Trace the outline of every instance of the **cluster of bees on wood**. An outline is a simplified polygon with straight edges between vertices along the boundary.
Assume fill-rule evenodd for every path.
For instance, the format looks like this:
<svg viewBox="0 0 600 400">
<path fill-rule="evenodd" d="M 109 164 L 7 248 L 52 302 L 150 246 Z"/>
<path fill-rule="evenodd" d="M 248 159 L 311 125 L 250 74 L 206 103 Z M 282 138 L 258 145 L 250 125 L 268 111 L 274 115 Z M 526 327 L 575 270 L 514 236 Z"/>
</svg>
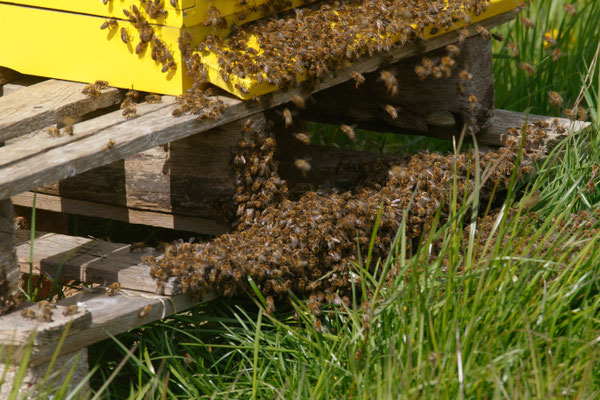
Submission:
<svg viewBox="0 0 600 400">
<path fill-rule="evenodd" d="M 307 299 L 308 308 L 318 315 L 322 303 L 348 304 L 353 288 L 359 282 L 353 266 L 359 263 L 358 254 L 367 255 L 378 212 L 381 214 L 372 252 L 372 260 L 387 256 L 391 242 L 405 217 L 407 237 L 416 245 L 423 232 L 429 229 L 436 212 L 440 212 L 442 223 L 449 217 L 453 182 L 457 181 L 458 199 L 472 192 L 475 184 L 473 177 L 477 161 L 482 172 L 490 167 L 482 184 L 480 195 L 482 201 L 488 201 L 497 193 L 508 188 L 520 152 L 520 163 L 517 170 L 517 179 L 522 179 L 532 173 L 546 134 L 542 123 L 528 127 L 526 146 L 520 147 L 520 130 L 508 131 L 506 146 L 497 150 L 481 153 L 479 159 L 472 153 L 446 154 L 423 152 L 404 158 L 368 161 L 345 161 L 341 168 L 357 168 L 376 178 L 366 180 L 350 190 L 308 190 L 296 200 L 291 200 L 284 189 L 285 181 L 271 196 L 271 203 L 261 202 L 250 204 L 254 198 L 264 198 L 264 179 L 255 185 L 251 181 L 262 175 L 247 174 L 241 165 L 259 170 L 262 161 L 273 153 L 269 134 L 251 131 L 251 121 L 244 127 L 251 132 L 245 133 L 232 161 L 233 168 L 238 172 L 239 198 L 241 222 L 236 229 L 209 242 L 199 243 L 179 241 L 166 246 L 163 258 L 145 257 L 144 261 L 151 266 L 151 275 L 161 282 L 176 276 L 184 292 L 190 292 L 201 297 L 209 293 L 226 296 L 241 294 L 248 288 L 249 276 L 266 298 L 269 312 L 291 292 Z M 252 151 L 247 149 L 249 137 L 265 152 L 251 162 Z M 281 181 L 275 169 L 269 171 L 269 178 Z"/>
<path fill-rule="evenodd" d="M 469 11 L 479 14 L 486 9 L 486 0 L 460 0 L 423 2 L 419 0 L 370 0 L 342 2 L 333 0 L 321 3 L 319 8 L 310 10 L 305 8 L 297 9 L 278 19 L 263 19 L 242 28 L 236 28 L 228 38 L 222 39 L 217 36 L 210 36 L 197 47 L 204 56 L 211 52 L 217 55 L 222 79 L 227 82 L 231 74 L 241 78 L 252 78 L 260 84 L 264 81 L 280 88 L 296 86 L 299 77 L 306 74 L 309 79 L 319 79 L 338 71 L 367 54 L 371 56 L 377 53 L 388 52 L 394 46 L 401 45 L 412 39 L 417 40 L 424 38 L 425 29 L 433 23 L 433 31 L 446 29 L 464 22 L 470 22 Z M 259 48 L 253 47 L 250 43 L 250 37 L 255 37 Z M 239 90 L 246 93 L 244 87 L 240 85 Z M 200 56 L 194 62 L 202 63 Z"/>
</svg>

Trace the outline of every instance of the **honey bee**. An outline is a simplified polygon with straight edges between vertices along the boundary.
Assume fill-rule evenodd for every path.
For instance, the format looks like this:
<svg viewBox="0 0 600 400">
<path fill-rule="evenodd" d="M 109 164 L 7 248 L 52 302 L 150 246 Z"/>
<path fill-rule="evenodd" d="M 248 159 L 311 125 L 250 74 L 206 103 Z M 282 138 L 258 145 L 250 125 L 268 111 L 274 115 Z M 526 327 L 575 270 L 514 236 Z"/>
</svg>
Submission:
<svg viewBox="0 0 600 400">
<path fill-rule="evenodd" d="M 267 306 L 266 309 L 267 314 L 268 314 L 272 315 L 275 311 L 275 305 L 272 296 L 268 296 L 266 299 Z"/>
<path fill-rule="evenodd" d="M 177 0 L 170 0 L 170 5 L 171 3 L 172 7 L 177 8 Z"/>
<path fill-rule="evenodd" d="M 480 25 L 478 25 L 477 27 L 476 25 L 476 30 L 483 38 L 488 39 L 490 36 L 490 32 L 484 27 Z"/>
<path fill-rule="evenodd" d="M 120 31 L 120 35 L 121 39 L 125 44 L 129 43 L 129 35 L 127 31 L 123 26 Z"/>
<path fill-rule="evenodd" d="M 395 96 L 397 93 L 398 88 L 397 87 L 397 79 L 391 72 L 384 70 L 380 72 L 380 78 L 385 84 L 386 88 L 388 92 L 391 96 Z"/>
<path fill-rule="evenodd" d="M 282 114 L 286 127 L 288 127 L 291 125 L 292 125 L 293 120 L 292 119 L 292 114 L 290 110 L 288 108 L 284 108 Z"/>
<path fill-rule="evenodd" d="M 583 107 L 579 106 L 577 111 L 579 119 L 583 121 L 587 121 L 588 117 L 587 112 Z"/>
<path fill-rule="evenodd" d="M 517 44 L 513 42 L 509 42 L 511 43 L 508 43 L 508 47 L 513 56 L 515 57 L 519 56 L 520 52 L 519 48 Z"/>
<path fill-rule="evenodd" d="M 83 88 L 82 93 L 88 96 L 93 98 L 97 98 L 101 96 L 101 92 L 95 84 L 88 84 Z"/>
<path fill-rule="evenodd" d="M 112 29 L 117 27 L 118 25 L 117 20 L 113 18 L 106 20 L 100 27 L 101 31 L 102 30 L 109 28 Z"/>
<path fill-rule="evenodd" d="M 533 67 L 529 63 L 525 62 L 520 62 L 518 66 L 520 69 L 528 73 L 530 77 L 533 77 L 535 75 L 535 71 Z"/>
<path fill-rule="evenodd" d="M 162 100 L 161 96 L 157 94 L 147 94 L 145 98 L 146 103 L 151 104 L 156 103 L 160 103 Z"/>
<path fill-rule="evenodd" d="M 119 282 L 113 282 L 113 283 L 108 286 L 107 285 L 106 292 L 109 297 L 110 296 L 114 296 L 121 286 Z"/>
<path fill-rule="evenodd" d="M 354 141 L 356 137 L 355 132 L 353 126 L 342 124 L 341 127 L 341 129 L 347 136 L 351 141 Z"/>
<path fill-rule="evenodd" d="M 560 94 L 554 91 L 550 91 L 548 92 L 549 102 L 550 104 L 558 108 L 562 105 L 564 101 L 561 95 Z"/>
<path fill-rule="evenodd" d="M 60 137 L 60 130 L 56 127 L 48 127 L 47 129 L 46 127 L 46 132 L 52 137 Z"/>
<path fill-rule="evenodd" d="M 550 46 L 555 46 L 557 45 L 557 41 L 554 38 L 547 34 L 544 34 L 542 40 L 543 38 L 544 43 L 546 43 Z"/>
<path fill-rule="evenodd" d="M 303 176 L 306 176 L 309 171 L 311 170 L 311 166 L 309 162 L 303 159 L 296 159 L 294 162 L 294 166 L 299 170 L 300 170 Z"/>
<path fill-rule="evenodd" d="M 575 120 L 577 113 L 575 109 L 574 109 L 567 108 L 563 110 L 563 114 L 572 120 Z"/>
<path fill-rule="evenodd" d="M 467 29 L 463 29 L 459 31 L 458 41 L 459 43 L 463 43 L 470 35 L 469 31 Z"/>
<path fill-rule="evenodd" d="M 385 106 L 385 110 L 392 118 L 393 119 L 397 119 L 398 117 L 397 108 L 389 104 L 386 104 Z"/>
<path fill-rule="evenodd" d="M 21 315 L 23 318 L 30 319 L 36 319 L 36 313 L 33 309 L 29 308 L 28 308 L 21 311 Z"/>
<path fill-rule="evenodd" d="M 152 309 L 152 305 L 150 303 L 142 308 L 138 314 L 139 319 L 140 318 L 144 318 L 148 316 Z"/>
<path fill-rule="evenodd" d="M 553 50 L 552 57 L 553 61 L 556 62 L 560 59 L 561 54 L 561 50 L 557 48 Z"/>
<path fill-rule="evenodd" d="M 535 28 L 535 26 L 534 22 L 522 15 L 520 19 L 522 24 L 528 28 L 533 29 Z"/>
<path fill-rule="evenodd" d="M 460 55 L 460 48 L 456 46 L 451 44 L 452 45 L 447 45 L 445 48 L 447 52 L 448 56 L 453 57 Z"/>
<path fill-rule="evenodd" d="M 137 117 L 137 110 L 135 106 L 134 105 L 130 105 L 123 109 L 122 114 L 125 118 L 130 119 Z"/>
<path fill-rule="evenodd" d="M 113 139 L 109 139 L 109 140 L 105 146 L 104 145 L 104 150 L 108 150 L 114 148 L 114 147 L 116 143 Z"/>
<path fill-rule="evenodd" d="M 355 84 L 355 88 L 359 88 L 357 87 L 366 81 L 365 80 L 364 76 L 360 73 L 356 71 L 351 71 L 351 76 L 353 80 L 354 78 Z"/>
<path fill-rule="evenodd" d="M 146 247 L 144 242 L 142 241 L 140 242 L 135 242 L 130 244 L 130 249 L 129 247 L 130 252 L 133 252 L 137 250 L 144 250 L 145 246 Z"/>
<path fill-rule="evenodd" d="M 588 191 L 593 192 L 596 186 L 595 183 L 598 177 L 600 170 L 600 166 L 597 164 L 593 164 L 592 169 L 591 176 L 586 185 L 586 187 Z"/>
<path fill-rule="evenodd" d="M 563 7 L 564 7 L 565 11 L 571 15 L 572 16 L 573 16 L 578 12 L 573 4 L 565 3 Z"/>
<path fill-rule="evenodd" d="M 306 145 L 310 144 L 310 140 L 309 136 L 304 133 L 295 133 L 294 136 L 296 139 Z"/>
<path fill-rule="evenodd" d="M 98 90 L 103 90 L 107 88 L 109 84 L 108 81 L 102 80 L 96 80 L 94 84 Z"/>
<path fill-rule="evenodd" d="M 75 304 L 69 306 L 63 311 L 63 315 L 65 316 L 69 316 L 77 314 L 78 310 L 78 306 Z"/>
<path fill-rule="evenodd" d="M 504 36 L 499 33 L 492 33 L 491 36 L 496 40 L 500 42 L 503 42 L 504 40 Z"/>
<path fill-rule="evenodd" d="M 305 102 L 303 97 L 297 94 L 293 95 L 292 95 L 290 99 L 293 104 L 297 107 L 301 109 L 304 109 L 305 107 Z"/>
<path fill-rule="evenodd" d="M 64 127 L 63 129 L 64 133 L 65 133 L 72 136 L 74 133 L 73 127 L 74 125 L 77 121 L 77 119 L 72 117 L 65 117 L 63 120 Z"/>
<path fill-rule="evenodd" d="M 469 81 L 472 80 L 473 76 L 470 72 L 465 69 L 465 70 L 460 71 L 459 76 L 460 79 L 465 81 Z"/>
<path fill-rule="evenodd" d="M 471 109 L 475 109 L 478 108 L 478 104 L 479 105 L 477 97 L 474 95 L 470 95 L 469 98 L 468 98 Z"/>
</svg>

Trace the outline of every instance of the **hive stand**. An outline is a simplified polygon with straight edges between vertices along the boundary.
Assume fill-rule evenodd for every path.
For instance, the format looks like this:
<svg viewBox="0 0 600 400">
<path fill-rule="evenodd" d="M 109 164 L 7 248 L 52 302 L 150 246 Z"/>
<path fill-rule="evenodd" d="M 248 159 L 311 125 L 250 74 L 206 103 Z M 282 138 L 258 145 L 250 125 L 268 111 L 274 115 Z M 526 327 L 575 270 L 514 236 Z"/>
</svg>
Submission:
<svg viewBox="0 0 600 400">
<path fill-rule="evenodd" d="M 218 96 L 227 106 L 220 119 L 199 121 L 195 115 L 171 116 L 177 104 L 174 98 L 165 95 L 160 104 L 138 104 L 138 118 L 125 120 L 118 107 L 124 92 L 113 88 L 103 90 L 100 97 L 93 99 L 81 94 L 84 84 L 54 80 L 35 82 L 1 69 L 0 80 L 6 93 L 0 100 L 0 142 L 6 142 L 0 153 L 0 276 L 7 284 L 0 287 L 0 296 L 7 297 L 14 293 L 18 271 L 56 276 L 60 267 L 64 278 L 106 285 L 119 281 L 122 290 L 109 297 L 102 286 L 97 293 L 84 291 L 73 297 L 59 301 L 53 313 L 53 323 L 22 318 L 20 310 L 0 317 L 0 344 L 12 348 L 11 363 L 18 364 L 30 344 L 32 349 L 26 385 L 21 385 L 21 391 L 41 380 L 62 334 L 68 326 L 68 333 L 59 352 L 61 363 L 78 354 L 78 376 L 86 376 L 86 346 L 114 335 L 182 311 L 200 302 L 180 293 L 177 282 L 169 281 L 157 295 L 156 283 L 149 277 L 149 268 L 140 262 L 141 252 L 131 252 L 128 245 L 50 233 L 35 232 L 34 257 L 30 260 L 29 232 L 19 231 L 16 237 L 12 228 L 12 203 L 22 206 L 33 206 L 33 189 L 38 189 L 36 208 L 210 234 L 219 234 L 229 229 L 227 209 L 230 205 L 234 187 L 229 165 L 232 149 L 239 139 L 243 122 L 250 117 L 267 130 L 270 109 L 289 102 L 294 94 L 317 99 L 297 119 L 333 121 L 393 131 L 408 130 L 439 136 L 443 127 L 446 139 L 457 133 L 466 121 L 473 122 L 480 145 L 499 145 L 507 128 L 520 126 L 524 121 L 545 118 L 493 109 L 490 42 L 478 36 L 464 42 L 460 64 L 469 69 L 475 78 L 468 88 L 480 98 L 480 107 L 472 114 L 464 98 L 448 96 L 451 91 L 440 81 L 420 81 L 410 74 L 418 57 L 437 57 L 444 46 L 457 42 L 457 33 L 451 32 L 434 38 L 392 49 L 387 55 L 379 55 L 359 61 L 349 69 L 318 82 L 271 94 L 259 101 L 244 102 L 229 96 Z M 335 167 L 341 159 L 374 159 L 382 155 L 310 145 L 301 145 L 293 140 L 289 131 L 277 131 L 280 174 L 291 186 L 353 178 L 336 176 Z M 384 86 L 376 78 L 382 64 L 401 79 L 401 95 L 390 99 L 383 91 Z M 74 127 L 74 136 L 50 137 L 43 128 L 58 124 L 67 116 L 82 119 Z M 551 141 L 585 128 L 587 124 L 560 119 L 561 129 L 549 129 L 547 135 Z M 400 108 L 400 118 L 392 120 L 382 112 L 380 103 L 366 104 L 362 97 L 379 99 Z M 312 172 L 305 178 L 292 166 L 296 158 L 311 158 Z M 410 96 L 428 92 L 445 93 L 440 102 L 423 95 L 416 113 Z M 489 28 L 515 17 L 512 12 L 484 21 L 479 25 Z M 352 70 L 365 74 L 367 81 L 357 92 L 351 79 Z M 78 309 L 74 315 L 62 315 L 74 303 Z M 150 313 L 142 318 L 139 313 L 148 305 L 152 306 Z M 340 99 L 350 99 L 341 108 L 332 106 Z M 10 384 L 4 383 L 0 398 L 10 390 Z M 481 50 L 487 56 L 480 60 L 472 56 Z M 452 90 L 456 90 L 456 81 L 449 80 Z M 361 113 L 361 107 L 369 107 L 369 113 Z M 474 36 L 477 29 L 473 26 L 468 29 Z"/>
</svg>

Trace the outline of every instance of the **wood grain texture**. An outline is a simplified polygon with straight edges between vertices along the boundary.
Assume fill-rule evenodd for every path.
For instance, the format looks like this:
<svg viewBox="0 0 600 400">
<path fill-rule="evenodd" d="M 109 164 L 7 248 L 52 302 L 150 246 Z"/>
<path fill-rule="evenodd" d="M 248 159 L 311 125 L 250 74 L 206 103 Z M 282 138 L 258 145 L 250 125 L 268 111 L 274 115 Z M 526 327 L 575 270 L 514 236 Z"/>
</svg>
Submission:
<svg viewBox="0 0 600 400">
<path fill-rule="evenodd" d="M 13 307 L 15 297 L 18 293 L 18 288 L 19 270 L 17 265 L 15 249 L 15 240 L 13 222 L 13 217 L 14 213 L 11 201 L 9 200 L 0 200 L 0 315 L 9 311 Z"/>
<path fill-rule="evenodd" d="M 54 279 L 57 275 L 58 269 L 62 267 L 60 279 L 77 280 L 87 283 L 96 283 L 108 285 L 118 281 L 122 288 L 152 293 L 159 292 L 156 281 L 150 277 L 149 267 L 142 262 L 141 258 L 148 255 L 159 256 L 159 253 L 150 247 L 133 251 L 128 244 L 113 243 L 96 239 L 77 237 L 52 233 L 45 233 L 37 232 L 34 244 L 33 268 L 35 274 L 48 274 Z M 21 272 L 29 273 L 30 263 L 30 250 L 29 231 L 18 231 L 16 252 Z M 180 288 L 172 282 L 167 282 L 162 287 L 160 294 L 171 295 L 180 293 Z"/>
<path fill-rule="evenodd" d="M 451 76 L 437 79 L 431 76 L 421 81 L 414 69 L 426 58 L 437 64 L 448 52 L 443 48 L 401 60 L 384 68 L 396 77 L 398 82 L 396 94 L 392 95 L 388 91 L 378 72 L 365 75 L 365 83 L 357 87 L 353 81 L 347 82 L 315 94 L 307 109 L 301 115 L 306 119 L 337 124 L 357 124 L 359 128 L 377 123 L 422 132 L 427 132 L 429 116 L 441 111 L 445 111 L 455 115 L 456 125 L 466 124 L 476 132 L 485 126 L 493 111 L 494 105 L 494 94 L 491 44 L 490 39 L 477 35 L 457 45 L 461 49 L 460 54 L 454 57 L 455 64 Z M 387 104 L 393 106 L 397 112 L 397 118 L 392 118 L 385 108 Z M 464 70 L 468 71 L 472 76 L 471 80 L 463 80 L 458 73 Z M 469 96 L 476 96 L 477 106 L 471 107 Z M 458 88 L 459 84 L 462 88 L 462 93 Z"/>
<path fill-rule="evenodd" d="M 225 126 L 171 143 L 166 149 L 162 146 L 128 157 L 123 160 L 38 189 L 36 207 L 39 209 L 113 219 L 129 222 L 216 235 L 228 230 L 235 208 L 233 198 L 235 193 L 234 181 L 229 164 L 234 147 L 240 137 L 241 121 L 237 121 Z M 289 187 L 308 184 L 324 184 L 331 182 L 341 186 L 357 180 L 358 170 L 353 174 L 348 171 L 342 176 L 335 168 L 341 160 L 367 160 L 381 158 L 381 154 L 339 149 L 325 146 L 303 145 L 291 136 L 290 131 L 282 129 L 277 136 L 278 146 L 276 157 L 280 164 L 280 176 L 287 181 Z M 296 158 L 310 158 L 312 166 L 310 173 L 303 177 L 294 166 Z M 32 207 L 33 196 L 30 191 L 11 197 L 14 204 Z M 281 120 L 279 115 L 271 115 L 272 120 Z"/>
<path fill-rule="evenodd" d="M 3 95 L 7 96 L 17 91 L 22 89 L 39 83 L 48 79 L 48 78 L 41 77 L 29 75 L 24 75 L 18 77 L 10 82 L 3 85 L 2 87 Z"/>
<path fill-rule="evenodd" d="M 0 142 L 46 127 L 56 124 L 66 117 L 79 117 L 98 109 L 108 107 L 119 102 L 122 96 L 120 91 L 115 88 L 104 89 L 98 98 L 92 98 L 81 93 L 86 84 L 73 82 L 53 80 L 47 80 L 16 91 L 9 95 L 0 97 Z"/>
<path fill-rule="evenodd" d="M 173 212 L 170 201 L 162 202 L 157 200 L 154 204 L 153 210 L 141 210 L 119 205 L 123 202 L 119 187 L 115 187 L 114 197 L 104 195 L 103 200 L 114 204 L 97 203 L 97 192 L 92 189 L 87 190 L 83 185 L 78 191 L 78 196 L 85 200 L 75 199 L 58 194 L 45 194 L 46 192 L 53 193 L 59 188 L 59 184 L 48 187 L 40 188 L 36 200 L 36 209 L 54 212 L 110 219 L 129 223 L 160 227 L 170 229 L 216 235 L 222 234 L 228 230 L 229 226 L 222 222 L 214 213 L 211 217 L 203 218 Z M 33 208 L 33 192 L 25 192 L 11 197 L 13 204 L 26 207 Z M 211 205 L 202 198 L 191 198 L 188 206 L 193 212 L 195 203 L 204 208 L 208 208 Z M 142 194 L 146 203 L 154 192 L 147 192 Z M 83 173 L 78 181 L 84 184 L 89 183 Z M 137 199 L 133 195 L 128 195 L 126 200 L 134 203 Z M 188 190 L 181 190 L 180 195 L 190 194 Z M 168 184 L 160 190 L 169 191 Z M 98 181 L 94 181 L 95 185 L 90 187 L 97 187 Z M 101 175 L 102 171 L 98 171 L 96 175 Z M 110 168 L 104 172 L 110 173 Z M 154 211 L 158 209 L 163 211 Z"/>
<path fill-rule="evenodd" d="M 140 152 L 226 124 L 289 101 L 292 96 L 298 94 L 305 95 L 337 85 L 349 80 L 353 71 L 364 73 L 375 71 L 384 63 L 396 62 L 401 59 L 442 47 L 457 40 L 457 35 L 454 31 L 417 44 L 411 43 L 399 48 L 395 48 L 388 53 L 361 60 L 354 64 L 351 69 L 345 70 L 321 82 L 307 82 L 294 89 L 276 92 L 263 98 L 258 102 L 245 102 L 229 97 L 219 96 L 228 107 L 219 120 L 198 121 L 194 115 L 188 115 L 177 118 L 172 118 L 172 112 L 177 106 L 173 104 L 160 104 L 154 109 L 132 120 L 124 120 L 120 112 L 116 111 L 75 125 L 76 135 L 49 148 L 36 145 L 36 151 L 18 162 L 4 163 L 0 164 L 4 174 L 0 178 L 0 198 L 6 198 L 19 193 L 82 173 L 94 168 L 112 163 L 129 155 Z M 493 17 L 480 24 L 487 27 L 491 27 L 514 18 L 514 13 L 510 12 Z M 0 149 L 0 162 L 15 152 L 5 149 Z M 116 145 L 108 151 L 103 151 L 109 140 L 114 140 Z M 20 133 L 30 128 L 26 125 L 19 128 Z M 476 31 L 474 25 L 468 28 L 473 35 Z M 31 89 L 36 85 L 15 93 L 15 95 Z M 138 111 L 148 110 L 147 106 L 141 106 Z M 0 128 L 0 135 L 6 130 Z"/>
<path fill-rule="evenodd" d="M 214 296 L 208 296 L 201 300 L 195 299 L 188 295 L 181 295 L 170 297 L 146 294 L 139 292 L 122 290 L 113 296 L 108 296 L 103 293 L 96 293 L 82 292 L 72 297 L 57 302 L 58 307 L 68 307 L 75 304 L 80 312 L 89 314 L 91 321 L 84 327 L 75 331 L 70 330 L 62 346 L 59 350 L 59 354 L 67 353 L 100 341 L 129 330 L 167 317 L 176 313 L 181 312 L 203 302 L 211 300 Z M 25 337 L 28 327 L 22 328 L 22 325 L 14 323 L 21 316 L 14 313 L 0 317 L 0 332 L 4 332 L 0 338 L 0 344 L 9 344 L 10 337 Z M 57 340 L 51 341 L 47 340 L 33 347 L 31 357 L 30 366 L 35 366 L 48 361 L 57 349 Z M 16 344 L 12 349 L 11 359 L 12 363 L 18 363 L 25 351 L 25 346 Z M 38 336 L 47 328 L 54 329 L 54 325 L 41 324 L 37 324 Z M 140 311 L 147 306 L 151 306 L 147 316 L 140 317 Z M 57 332 L 53 331 L 52 336 L 56 337 Z"/>
</svg>

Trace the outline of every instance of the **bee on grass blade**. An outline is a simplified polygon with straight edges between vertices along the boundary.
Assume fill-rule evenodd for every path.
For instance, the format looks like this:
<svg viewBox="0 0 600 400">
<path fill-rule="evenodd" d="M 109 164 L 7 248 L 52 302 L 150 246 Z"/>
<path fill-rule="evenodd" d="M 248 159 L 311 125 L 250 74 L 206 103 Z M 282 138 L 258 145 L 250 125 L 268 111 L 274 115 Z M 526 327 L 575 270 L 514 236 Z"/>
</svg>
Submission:
<svg viewBox="0 0 600 400">
<path fill-rule="evenodd" d="M 348 125 L 342 124 L 340 128 L 348 137 L 351 141 L 353 141 L 357 138 L 356 137 L 354 129 L 355 125 L 350 126 Z"/>
</svg>

